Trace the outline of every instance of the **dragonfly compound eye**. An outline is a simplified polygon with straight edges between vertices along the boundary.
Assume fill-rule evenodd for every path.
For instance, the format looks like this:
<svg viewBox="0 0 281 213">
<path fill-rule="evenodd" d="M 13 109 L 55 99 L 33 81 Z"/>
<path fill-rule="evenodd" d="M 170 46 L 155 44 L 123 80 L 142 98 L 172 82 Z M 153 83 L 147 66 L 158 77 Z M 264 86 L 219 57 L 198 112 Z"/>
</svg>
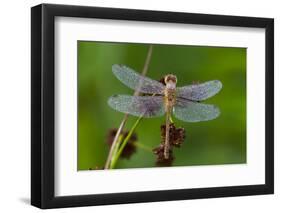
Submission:
<svg viewBox="0 0 281 213">
<path fill-rule="evenodd" d="M 175 75 L 169 74 L 165 76 L 165 82 L 166 84 L 170 82 L 175 83 L 176 85 L 177 81 L 177 77 Z"/>
</svg>

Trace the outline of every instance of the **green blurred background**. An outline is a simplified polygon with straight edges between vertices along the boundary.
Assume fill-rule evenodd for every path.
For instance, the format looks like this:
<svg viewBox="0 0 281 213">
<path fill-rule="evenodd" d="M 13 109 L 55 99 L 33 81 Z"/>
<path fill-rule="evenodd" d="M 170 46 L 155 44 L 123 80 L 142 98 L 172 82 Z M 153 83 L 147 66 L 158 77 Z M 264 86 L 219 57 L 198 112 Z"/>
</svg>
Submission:
<svg viewBox="0 0 281 213">
<path fill-rule="evenodd" d="M 186 123 L 173 118 L 176 126 L 184 127 L 186 131 L 186 138 L 181 148 L 174 148 L 175 159 L 172 166 L 228 164 L 246 163 L 246 48 L 240 48 L 193 46 L 164 45 L 154 44 L 152 56 L 147 74 L 150 78 L 158 80 L 166 74 L 171 73 L 176 75 L 178 79 L 178 86 L 182 86 L 196 82 L 201 82 L 218 79 L 224 84 L 220 93 L 204 102 L 217 105 L 221 111 L 221 115 L 216 119 L 211 121 L 194 123 Z M 133 91 L 120 82 L 112 73 L 111 68 L 113 64 L 124 64 L 139 72 L 142 71 L 148 50 L 149 44 L 114 43 L 83 41 L 78 41 L 78 142 L 78 170 L 87 170 L 91 168 L 100 168 L 104 166 L 109 151 L 109 147 L 106 142 L 109 129 L 118 127 L 124 115 L 114 110 L 107 105 L 107 99 L 114 94 L 133 94 Z M 160 125 L 165 122 L 165 117 L 157 118 L 143 119 L 137 128 L 138 142 L 152 149 L 158 146 L 160 142 Z M 156 156 L 151 152 L 137 147 L 137 151 L 129 160 L 121 158 L 115 168 L 126 168 L 155 167 Z M 125 128 L 130 128 L 137 118 L 130 116 Z"/>
</svg>

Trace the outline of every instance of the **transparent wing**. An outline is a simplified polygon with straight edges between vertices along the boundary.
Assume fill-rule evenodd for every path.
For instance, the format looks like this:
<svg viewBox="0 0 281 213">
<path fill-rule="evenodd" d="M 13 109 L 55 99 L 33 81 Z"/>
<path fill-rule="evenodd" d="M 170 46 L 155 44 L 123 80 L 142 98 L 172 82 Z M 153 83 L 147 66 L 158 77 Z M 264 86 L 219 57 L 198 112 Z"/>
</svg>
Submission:
<svg viewBox="0 0 281 213">
<path fill-rule="evenodd" d="M 185 100 L 177 100 L 177 103 L 174 108 L 174 116 L 180 120 L 187 122 L 193 122 L 206 121 L 211 120 L 216 118 L 220 115 L 220 111 L 219 108 L 213 105 L 194 102 Z"/>
<path fill-rule="evenodd" d="M 163 94 L 164 86 L 159 82 L 146 77 L 144 77 L 139 74 L 132 69 L 123 65 L 114 64 L 112 67 L 112 70 L 116 77 L 124 84 L 130 88 L 134 90 L 138 90 L 140 92 L 150 94 Z"/>
<path fill-rule="evenodd" d="M 222 84 L 221 82 L 217 80 L 212 80 L 214 81 L 209 81 L 201 84 L 195 85 L 190 85 L 182 87 L 177 88 L 177 97 L 179 97 L 190 100 L 196 101 L 200 101 L 205 100 L 213 96 L 218 93 L 221 89 L 222 88 Z"/>
<path fill-rule="evenodd" d="M 117 95 L 110 97 L 108 101 L 109 106 L 110 106 L 114 109 L 121 112 L 130 114 L 135 116 L 139 116 L 143 115 L 143 117 L 155 117 L 164 115 L 165 112 L 163 104 L 163 97 L 161 96 L 136 96 L 120 95 Z"/>
</svg>

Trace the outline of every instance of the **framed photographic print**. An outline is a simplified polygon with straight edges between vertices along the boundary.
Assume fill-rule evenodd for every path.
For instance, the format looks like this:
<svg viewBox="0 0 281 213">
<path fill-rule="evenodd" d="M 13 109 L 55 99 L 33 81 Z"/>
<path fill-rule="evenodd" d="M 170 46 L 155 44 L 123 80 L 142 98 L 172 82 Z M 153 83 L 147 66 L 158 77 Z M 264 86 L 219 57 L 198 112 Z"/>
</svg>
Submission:
<svg viewBox="0 0 281 213">
<path fill-rule="evenodd" d="M 31 8 L 32 65 L 31 70 L 32 93 L 31 188 L 31 204 L 41 208 L 51 208 L 189 199 L 266 194 L 271 194 L 274 190 L 274 154 L 273 150 L 274 122 L 274 20 L 269 18 L 244 17 L 157 11 L 137 10 L 43 4 Z"/>
</svg>

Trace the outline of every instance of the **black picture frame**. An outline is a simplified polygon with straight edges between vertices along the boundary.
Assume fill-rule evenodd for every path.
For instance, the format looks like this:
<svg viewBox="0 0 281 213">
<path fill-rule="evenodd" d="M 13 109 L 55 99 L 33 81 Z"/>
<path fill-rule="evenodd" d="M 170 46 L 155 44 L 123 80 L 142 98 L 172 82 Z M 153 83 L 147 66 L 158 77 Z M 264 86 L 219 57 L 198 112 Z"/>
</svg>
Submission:
<svg viewBox="0 0 281 213">
<path fill-rule="evenodd" d="M 274 20 L 270 18 L 263 18 L 217 15 L 172 12 L 139 10 L 119 9 L 96 7 L 58 5 L 48 4 L 42 4 L 31 8 L 31 204 L 43 209 L 50 208 L 69 207 L 127 203 L 163 201 L 189 199 L 206 198 L 268 194 L 274 193 Z M 93 18 L 154 22 L 191 24 L 264 28 L 266 33 L 265 61 L 266 105 L 265 168 L 265 184 L 257 185 L 235 186 L 216 187 L 212 188 L 184 189 L 157 191 L 153 191 L 122 193 L 65 196 L 55 197 L 54 192 L 55 187 L 54 154 L 55 115 L 54 60 L 54 18 L 59 16 L 70 17 Z"/>
</svg>

